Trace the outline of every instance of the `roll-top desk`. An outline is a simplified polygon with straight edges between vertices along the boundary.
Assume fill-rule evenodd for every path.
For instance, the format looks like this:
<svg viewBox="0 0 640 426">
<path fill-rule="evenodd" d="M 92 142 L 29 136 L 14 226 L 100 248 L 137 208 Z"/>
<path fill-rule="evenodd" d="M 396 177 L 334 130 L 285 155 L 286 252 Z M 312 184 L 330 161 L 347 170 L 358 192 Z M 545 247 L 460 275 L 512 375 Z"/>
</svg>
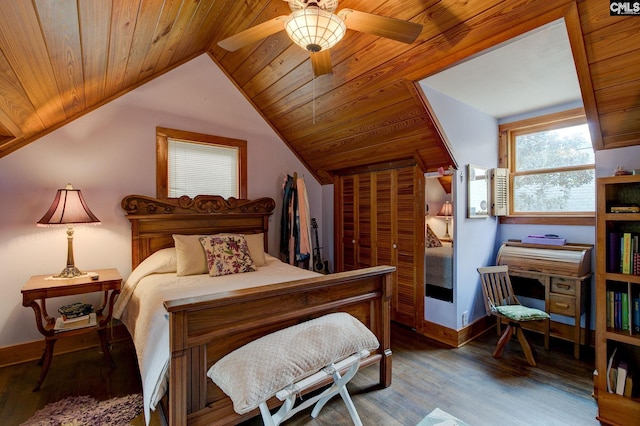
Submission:
<svg viewBox="0 0 640 426">
<path fill-rule="evenodd" d="M 509 275 L 513 277 L 519 277 L 537 280 L 544 286 L 545 309 L 547 313 L 570 317 L 574 319 L 573 328 L 574 358 L 579 359 L 581 330 L 580 325 L 581 314 L 585 313 L 585 344 L 588 344 L 590 330 L 590 298 L 589 294 L 591 270 L 591 255 L 592 245 L 580 244 L 568 244 L 561 246 L 530 244 L 509 241 L 503 244 L 499 250 L 496 261 L 497 265 L 507 265 L 509 269 Z"/>
</svg>

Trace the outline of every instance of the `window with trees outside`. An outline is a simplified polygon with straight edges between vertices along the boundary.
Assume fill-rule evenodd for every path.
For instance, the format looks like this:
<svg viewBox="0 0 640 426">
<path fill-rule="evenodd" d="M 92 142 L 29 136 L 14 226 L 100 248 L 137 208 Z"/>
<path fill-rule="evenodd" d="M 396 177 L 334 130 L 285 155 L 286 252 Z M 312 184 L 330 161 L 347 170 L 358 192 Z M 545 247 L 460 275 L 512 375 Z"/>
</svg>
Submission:
<svg viewBox="0 0 640 426">
<path fill-rule="evenodd" d="M 501 144 L 501 159 L 507 158 L 510 180 L 509 216 L 520 216 L 595 217 L 595 156 L 583 108 L 502 125 L 500 126 Z"/>
<path fill-rule="evenodd" d="M 247 170 L 246 166 L 247 158 L 247 141 L 204 134 L 157 127 L 156 132 L 156 150 L 157 158 L 156 187 L 157 198 L 177 198 L 186 195 L 192 198 L 198 195 L 219 195 L 225 198 L 247 198 Z"/>
</svg>

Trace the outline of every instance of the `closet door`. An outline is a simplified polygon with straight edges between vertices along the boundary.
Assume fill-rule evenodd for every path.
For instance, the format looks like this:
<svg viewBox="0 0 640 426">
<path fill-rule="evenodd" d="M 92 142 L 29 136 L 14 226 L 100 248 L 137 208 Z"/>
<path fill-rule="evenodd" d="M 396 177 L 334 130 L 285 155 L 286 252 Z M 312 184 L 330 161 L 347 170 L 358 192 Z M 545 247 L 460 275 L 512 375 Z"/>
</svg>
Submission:
<svg viewBox="0 0 640 426">
<path fill-rule="evenodd" d="M 356 253 L 357 249 L 357 221 L 356 212 L 357 208 L 356 191 L 356 182 L 357 180 L 355 175 L 342 176 L 336 180 L 335 189 L 335 206 L 337 214 L 335 220 L 336 240 L 336 263 L 335 267 L 337 272 L 357 269 L 357 257 Z"/>
<path fill-rule="evenodd" d="M 396 236 L 397 232 L 396 211 L 396 201 L 395 188 L 397 185 L 397 174 L 395 170 L 386 170 L 375 173 L 376 190 L 375 194 L 376 218 L 375 244 L 376 248 L 376 265 L 386 265 L 397 266 L 397 249 Z M 399 305 L 400 301 L 398 289 L 398 270 L 393 275 L 393 289 L 391 305 L 391 319 L 398 322 L 409 325 L 407 322 L 413 322 L 398 313 L 406 310 L 406 306 L 400 307 Z"/>
<path fill-rule="evenodd" d="M 336 179 L 335 187 L 336 191 L 336 235 L 337 247 L 336 258 L 337 270 L 341 271 L 379 265 L 389 265 L 397 267 L 393 279 L 392 310 L 391 314 L 392 320 L 413 327 L 418 325 L 424 305 L 424 209 L 424 174 L 416 167 L 400 168 L 342 176 Z"/>
<path fill-rule="evenodd" d="M 357 230 L 357 262 L 356 264 L 357 268 L 364 268 L 376 265 L 373 255 L 374 248 L 373 233 L 375 229 L 373 219 L 375 216 L 375 200 L 372 196 L 372 179 L 375 175 L 372 173 L 362 173 L 355 176 L 357 183 Z"/>
<path fill-rule="evenodd" d="M 371 188 L 372 182 L 372 173 L 367 173 L 342 176 L 338 179 L 336 194 L 340 196 L 335 200 L 339 215 L 336 222 L 337 240 L 339 242 L 336 259 L 336 271 L 348 271 L 376 265 L 372 253 L 372 217 L 374 217 L 372 194 Z"/>
<path fill-rule="evenodd" d="M 396 278 L 396 285 L 394 296 L 397 300 L 392 311 L 392 316 L 397 321 L 415 328 L 423 317 L 424 302 L 424 175 L 417 167 L 395 169 L 395 184 L 393 188 L 394 205 L 393 218 L 395 225 L 395 237 L 392 246 L 395 254 Z"/>
<path fill-rule="evenodd" d="M 423 289 L 424 263 L 423 257 L 424 247 L 424 214 L 422 210 L 424 203 L 424 178 L 422 172 L 416 166 L 376 172 L 376 254 L 376 265 L 386 264 L 396 266 L 396 272 L 394 273 L 391 318 L 395 321 L 411 327 L 417 327 L 417 316 L 422 310 L 424 293 Z"/>
</svg>

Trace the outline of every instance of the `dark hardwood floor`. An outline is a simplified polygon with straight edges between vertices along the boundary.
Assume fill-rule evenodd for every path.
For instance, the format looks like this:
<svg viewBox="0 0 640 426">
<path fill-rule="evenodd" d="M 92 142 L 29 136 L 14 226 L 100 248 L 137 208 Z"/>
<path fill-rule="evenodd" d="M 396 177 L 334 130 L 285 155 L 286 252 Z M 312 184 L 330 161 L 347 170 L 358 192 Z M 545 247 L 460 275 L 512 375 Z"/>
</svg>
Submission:
<svg viewBox="0 0 640 426">
<path fill-rule="evenodd" d="M 544 351 L 541 335 L 527 333 L 536 351 L 537 367 L 529 367 L 516 339 L 508 343 L 501 359 L 493 359 L 491 355 L 497 339 L 495 330 L 491 330 L 463 347 L 451 350 L 406 328 L 394 324 L 392 328 L 393 385 L 386 389 L 370 389 L 377 376 L 377 366 L 371 366 L 359 372 L 348 386 L 354 402 L 364 425 L 415 425 L 434 408 L 439 408 L 474 426 L 487 425 L 599 425 L 596 419 L 597 405 L 591 394 L 593 387 L 592 375 L 594 367 L 593 351 L 586 349 L 580 361 L 573 359 L 571 343 L 551 339 L 551 350 Z M 0 368 L 0 425 L 18 425 L 46 404 L 69 396 L 90 395 L 98 399 L 107 399 L 141 391 L 133 348 L 129 342 L 114 342 L 112 352 L 117 368 L 112 370 L 106 366 L 98 348 L 55 356 L 48 376 L 39 392 L 31 392 L 40 371 L 34 362 Z M 317 419 L 311 419 L 308 409 L 284 424 L 291 425 L 352 425 L 351 420 L 341 399 L 336 396 L 322 411 Z M 258 417 L 246 422 L 245 426 L 262 424 Z"/>
</svg>

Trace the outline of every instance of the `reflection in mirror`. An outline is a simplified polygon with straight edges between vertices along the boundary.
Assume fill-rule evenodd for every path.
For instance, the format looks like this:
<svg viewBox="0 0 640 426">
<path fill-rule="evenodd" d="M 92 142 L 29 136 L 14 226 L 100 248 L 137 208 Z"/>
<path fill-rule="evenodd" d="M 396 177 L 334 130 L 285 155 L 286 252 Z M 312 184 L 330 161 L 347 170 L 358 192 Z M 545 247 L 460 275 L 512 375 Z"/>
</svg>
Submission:
<svg viewBox="0 0 640 426">
<path fill-rule="evenodd" d="M 467 218 L 484 218 L 488 217 L 488 197 L 489 193 L 488 188 L 488 168 L 481 167 L 469 164 L 467 168 Z"/>
<path fill-rule="evenodd" d="M 424 280 L 426 297 L 452 302 L 453 298 L 453 239 L 452 212 L 447 215 L 441 215 L 442 206 L 456 207 L 449 201 L 453 199 L 451 185 L 451 175 L 426 177 L 425 182 L 425 198 L 427 206 L 425 214 L 425 275 Z M 447 224 L 449 236 L 445 237 L 447 233 Z"/>
</svg>

